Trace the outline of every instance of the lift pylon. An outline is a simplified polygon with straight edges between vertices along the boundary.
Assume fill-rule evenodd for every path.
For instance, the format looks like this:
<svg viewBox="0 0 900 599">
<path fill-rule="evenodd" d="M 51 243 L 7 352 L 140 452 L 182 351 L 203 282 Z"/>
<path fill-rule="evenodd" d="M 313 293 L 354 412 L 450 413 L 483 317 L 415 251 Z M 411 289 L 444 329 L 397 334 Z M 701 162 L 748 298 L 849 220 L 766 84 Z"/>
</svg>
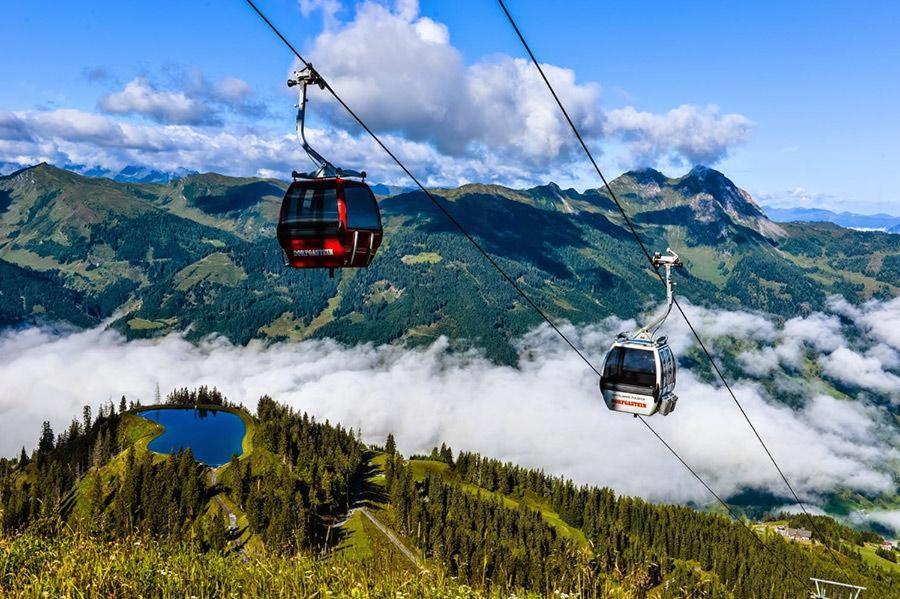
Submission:
<svg viewBox="0 0 900 599">
<path fill-rule="evenodd" d="M 810 599 L 858 599 L 862 591 L 866 590 L 866 587 L 815 578 L 811 578 L 816 588 L 815 592 L 809 595 Z"/>
</svg>

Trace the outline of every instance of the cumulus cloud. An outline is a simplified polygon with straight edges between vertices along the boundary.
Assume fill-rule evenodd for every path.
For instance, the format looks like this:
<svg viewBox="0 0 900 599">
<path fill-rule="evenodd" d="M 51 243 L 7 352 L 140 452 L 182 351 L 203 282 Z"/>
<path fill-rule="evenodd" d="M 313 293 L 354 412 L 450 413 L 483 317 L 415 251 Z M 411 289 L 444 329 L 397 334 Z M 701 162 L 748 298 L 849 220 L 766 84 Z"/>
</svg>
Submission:
<svg viewBox="0 0 900 599">
<path fill-rule="evenodd" d="M 631 149 L 637 162 L 656 164 L 662 159 L 674 164 L 713 164 L 726 158 L 730 149 L 747 141 L 753 130 L 753 123 L 741 114 L 721 114 L 719 107 L 712 105 L 702 107 L 683 105 L 661 114 L 638 111 L 633 106 L 607 112 L 606 133 L 621 137 Z"/>
<path fill-rule="evenodd" d="M 533 65 L 525 60 L 499 54 L 467 65 L 460 51 L 452 45 L 446 25 L 420 15 L 416 1 L 398 2 L 394 9 L 374 2 L 360 3 L 352 21 L 329 27 L 317 37 L 310 53 L 315 64 L 347 102 L 376 130 L 400 132 L 411 139 L 434 144 L 441 153 L 454 155 L 486 153 L 494 160 L 518 160 L 533 166 L 565 163 L 577 150 L 576 141 Z M 546 63 L 543 68 L 583 135 L 595 141 L 607 135 L 623 139 L 634 154 L 633 161 L 656 163 L 662 160 L 679 163 L 713 163 L 725 157 L 730 148 L 747 140 L 753 127 L 749 119 L 738 114 L 721 114 L 716 106 L 699 107 L 684 105 L 663 114 L 640 112 L 631 106 L 605 113 L 601 106 L 599 84 L 577 81 L 574 71 Z M 336 108 L 332 117 L 347 125 L 346 117 Z"/>
<path fill-rule="evenodd" d="M 235 130 L 174 125 L 139 124 L 121 121 L 108 116 L 71 109 L 43 111 L 0 112 L 0 160 L 23 164 L 37 163 L 102 165 L 113 169 L 132 164 L 139 164 L 161 170 L 174 170 L 180 167 L 201 171 L 212 171 L 239 176 L 253 175 L 281 177 L 309 162 L 294 135 L 269 129 Z M 471 181 L 493 182 L 524 186 L 532 181 L 532 173 L 522 165 L 512 164 L 493 166 L 478 158 L 456 158 L 442 155 L 430 144 L 412 141 L 401 136 L 388 134 L 381 138 L 425 184 L 431 186 L 458 185 Z M 386 183 L 409 184 L 407 177 L 366 134 L 353 134 L 335 127 L 307 128 L 307 136 L 314 147 L 327 156 L 340 156 L 340 165 L 352 168 L 364 168 L 374 180 Z"/>
<path fill-rule="evenodd" d="M 426 348 L 361 345 L 348 347 L 326 339 L 289 344 L 235 346 L 214 337 L 195 346 L 175 334 L 158 340 L 127 341 L 115 332 L 97 329 L 65 334 L 29 328 L 0 336 L 0 417 L 3 423 L 0 451 L 11 456 L 21 445 L 32 446 L 41 421 L 48 418 L 58 430 L 85 405 L 125 396 L 151 401 L 157 382 L 164 391 L 180 386 L 216 385 L 230 397 L 252 409 L 262 393 L 321 418 L 360 428 L 366 440 L 380 443 L 392 431 L 405 453 L 426 451 L 441 442 L 534 467 L 584 483 L 599 484 L 655 500 L 706 503 L 711 499 L 635 419 L 608 412 L 599 395 L 596 378 L 548 328 L 542 326 L 515 342 L 521 357 L 517 368 L 495 365 L 476 352 L 453 353 L 443 339 Z M 892 425 L 878 408 L 863 401 L 839 400 L 808 389 L 805 405 L 794 410 L 770 397 L 759 382 L 749 379 L 734 382 L 736 393 L 805 501 L 813 501 L 839 486 L 868 494 L 889 493 L 895 489 L 889 462 L 900 458 Z M 787 491 L 734 406 L 721 389 L 706 383 L 688 369 L 680 369 L 678 410 L 671 416 L 652 420 L 655 427 L 715 489 L 726 496 L 748 488 L 767 489 L 784 498 Z M 713 329 L 767 342 L 781 333 L 774 323 L 758 326 L 761 316 L 739 312 L 715 312 L 690 307 Z M 566 333 L 598 362 L 616 332 L 635 325 L 612 318 L 591 327 L 566 327 Z M 675 317 L 666 327 L 674 344 L 686 343 L 683 327 Z"/>
<path fill-rule="evenodd" d="M 868 388 L 887 393 L 900 393 L 900 377 L 886 371 L 882 360 L 874 356 L 863 356 L 845 347 L 841 347 L 826 356 L 820 357 L 819 362 L 827 375 L 856 387 Z"/>
<path fill-rule="evenodd" d="M 218 122 L 203 103 L 187 96 L 184 92 L 163 90 L 155 88 L 146 77 L 138 77 L 127 83 L 123 89 L 101 97 L 98 104 L 101 110 L 106 113 L 140 115 L 161 123 L 202 125 Z"/>
<path fill-rule="evenodd" d="M 453 186 L 471 182 L 500 183 L 511 186 L 529 186 L 552 179 L 573 184 L 590 180 L 572 133 L 531 63 L 500 53 L 468 63 L 452 42 L 447 25 L 421 15 L 416 0 L 358 3 L 350 21 L 341 21 L 341 4 L 330 0 L 301 0 L 302 13 L 321 12 L 326 26 L 311 44 L 308 55 L 339 92 L 419 178 L 434 186 Z M 237 175 L 287 173 L 306 162 L 290 136 L 292 121 L 273 129 L 270 109 L 246 82 L 233 76 L 211 81 L 196 69 L 189 71 L 170 66 L 163 78 L 137 77 L 99 98 L 97 114 L 71 109 L 0 113 L 0 161 L 27 163 L 37 160 L 95 165 L 113 169 L 132 164 L 167 170 L 184 168 Z M 710 162 L 726 155 L 729 145 L 742 142 L 750 127 L 741 115 L 719 114 L 717 109 L 686 106 L 658 115 L 630 108 L 604 113 L 598 83 L 579 81 L 573 70 L 546 63 L 543 67 L 578 126 L 597 152 L 604 138 L 624 139 L 635 161 Z M 362 168 L 383 183 L 409 183 L 326 94 L 311 94 L 310 139 L 319 151 L 348 168 Z M 92 70 L 84 75 L 94 82 L 111 81 L 104 70 Z"/>
<path fill-rule="evenodd" d="M 308 17 L 313 13 L 317 11 L 321 12 L 323 19 L 326 28 L 331 29 L 337 24 L 336 14 L 343 8 L 340 0 L 300 0 L 300 4 L 301 12 L 304 17 Z"/>
<path fill-rule="evenodd" d="M 106 94 L 99 99 L 98 106 L 101 111 L 108 114 L 140 116 L 164 125 L 186 125 L 199 126 L 222 125 L 225 112 L 233 112 L 247 115 L 252 114 L 258 118 L 268 114 L 265 105 L 254 100 L 254 91 L 250 85 L 237 77 L 227 76 L 214 81 L 207 79 L 197 68 L 186 73 L 173 66 L 167 75 L 170 89 L 166 89 L 146 77 L 137 77 L 126 84 L 123 89 Z"/>
<path fill-rule="evenodd" d="M 572 136 L 534 68 L 527 62 L 506 56 L 498 56 L 467 66 L 461 52 L 450 43 L 450 33 L 445 25 L 419 15 L 416 3 L 408 3 L 393 10 L 378 4 L 368 2 L 358 5 L 355 19 L 337 28 L 328 29 L 317 37 L 310 53 L 312 60 L 344 98 L 376 131 L 399 131 L 411 140 L 432 143 L 442 153 L 456 156 L 488 150 L 498 155 L 534 163 L 541 160 L 556 159 L 572 146 Z M 569 105 L 576 123 L 589 135 L 600 133 L 599 87 L 594 84 L 578 84 L 572 70 L 545 65 L 551 78 Z M 349 122 L 336 106 L 331 116 L 345 125 Z"/>
</svg>

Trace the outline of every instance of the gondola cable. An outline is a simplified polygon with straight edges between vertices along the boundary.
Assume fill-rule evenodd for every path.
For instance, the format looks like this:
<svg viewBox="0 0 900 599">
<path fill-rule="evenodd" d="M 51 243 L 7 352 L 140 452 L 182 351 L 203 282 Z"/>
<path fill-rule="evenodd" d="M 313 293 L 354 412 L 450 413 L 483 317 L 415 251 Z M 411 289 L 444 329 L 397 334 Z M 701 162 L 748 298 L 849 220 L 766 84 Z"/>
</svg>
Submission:
<svg viewBox="0 0 900 599">
<path fill-rule="evenodd" d="M 335 99 L 381 148 L 421 190 L 435 207 L 439 209 L 478 251 L 540 316 L 599 377 L 600 372 L 583 353 L 558 327 L 549 317 L 524 291 L 516 282 L 473 237 L 463 226 L 427 189 L 418 179 L 344 101 L 329 84 L 325 78 L 318 74 L 324 89 L 328 91 Z M 245 1 L 292 52 L 305 67 L 310 68 L 310 64 L 279 31 L 261 11 L 252 0 Z"/>
<path fill-rule="evenodd" d="M 503 0 L 497 0 L 500 6 L 523 46 L 564 116 L 574 134 L 622 216 L 657 276 L 665 282 L 649 251 L 643 242 L 627 214 L 601 170 L 584 140 L 560 99 Z M 807 516 L 814 531 L 823 539 L 823 543 L 838 567 L 849 580 L 850 578 L 832 550 L 824 541 L 824 537 L 818 529 L 813 519 L 802 502 L 736 396 L 727 380 L 676 298 L 674 302 L 708 360 L 759 442 L 778 473 L 803 512 Z"/>
<path fill-rule="evenodd" d="M 597 376 L 602 376 L 598 369 L 549 317 L 502 268 L 493 258 L 466 230 L 462 225 L 424 186 L 419 180 L 343 100 L 323 77 L 323 86 L 360 126 L 417 186 L 440 212 L 447 218 L 516 291 L 526 302 L 581 359 Z M 765 548 L 765 544 L 719 495 L 715 493 L 699 474 L 682 458 L 644 418 L 639 419 L 661 443 L 713 496 L 729 513 L 734 520 L 740 523 L 751 532 L 754 538 Z M 290 50 L 305 67 L 312 67 L 256 5 L 253 0 L 244 0 Z M 803 585 L 807 582 L 779 560 L 780 565 Z M 652 257 L 641 243 L 642 248 L 652 263 Z M 636 233 L 628 220 L 633 233 Z"/>
</svg>

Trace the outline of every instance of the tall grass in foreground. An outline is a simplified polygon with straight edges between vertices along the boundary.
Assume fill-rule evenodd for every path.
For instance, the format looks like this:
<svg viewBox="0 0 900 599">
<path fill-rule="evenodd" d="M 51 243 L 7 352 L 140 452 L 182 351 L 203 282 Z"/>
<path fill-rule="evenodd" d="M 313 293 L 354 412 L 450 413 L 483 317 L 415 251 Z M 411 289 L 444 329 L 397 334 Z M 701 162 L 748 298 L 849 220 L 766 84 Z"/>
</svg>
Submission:
<svg viewBox="0 0 900 599">
<path fill-rule="evenodd" d="M 227 555 L 199 551 L 188 545 L 166 544 L 136 538 L 123 541 L 107 542 L 80 533 L 48 538 L 29 534 L 0 540 L 0 597 L 198 597 L 343 597 L 366 598 L 436 597 L 459 598 L 482 597 L 482 593 L 439 575 L 402 570 L 374 560 L 358 561 L 340 558 L 321 560 L 306 556 L 295 557 Z"/>
</svg>

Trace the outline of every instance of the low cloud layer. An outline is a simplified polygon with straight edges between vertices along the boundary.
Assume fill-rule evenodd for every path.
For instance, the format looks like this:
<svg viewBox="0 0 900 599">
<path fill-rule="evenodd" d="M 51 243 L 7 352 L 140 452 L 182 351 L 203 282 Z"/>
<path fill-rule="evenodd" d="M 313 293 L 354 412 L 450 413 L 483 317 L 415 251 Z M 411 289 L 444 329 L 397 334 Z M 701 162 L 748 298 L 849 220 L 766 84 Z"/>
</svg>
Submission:
<svg viewBox="0 0 900 599">
<path fill-rule="evenodd" d="M 784 369 L 799 372 L 817 365 L 825 377 L 836 383 L 850 393 L 869 392 L 886 396 L 896 407 L 900 401 L 900 297 L 884 302 L 874 300 L 855 307 L 840 296 L 831 296 L 827 301 L 828 314 L 816 313 L 808 316 L 789 319 L 772 339 L 773 343 L 756 350 L 740 353 L 738 360 L 746 372 L 757 377 L 767 376 Z M 844 332 L 849 328 L 854 334 L 848 337 Z"/>
<path fill-rule="evenodd" d="M 323 419 L 362 429 L 365 440 L 379 443 L 392 431 L 406 453 L 426 451 L 441 442 L 534 467 L 581 482 L 603 485 L 656 500 L 707 503 L 711 498 L 637 420 L 608 412 L 599 394 L 595 375 L 546 328 L 539 328 L 517 342 L 522 357 L 518 368 L 497 366 L 476 353 L 452 353 L 443 339 L 426 348 L 410 349 L 393 346 L 345 346 L 326 340 L 287 344 L 235 346 L 219 338 L 194 345 L 174 334 L 156 341 L 127 341 L 115 332 L 96 329 L 65 334 L 31 328 L 0 336 L 0 452 L 11 456 L 23 445 L 33 447 L 41 420 L 49 419 L 58 431 L 86 405 L 121 397 L 151 402 L 157 383 L 164 392 L 180 386 L 214 385 L 252 410 L 262 393 Z M 806 389 L 802 407 L 791 408 L 774 400 L 763 384 L 773 373 L 758 378 L 748 372 L 733 384 L 736 393 L 803 499 L 814 502 L 838 486 L 869 494 L 891 493 L 897 486 L 890 464 L 900 458 L 895 429 L 884 408 L 866 399 L 838 399 L 813 386 Z M 749 487 L 765 489 L 786 497 L 786 490 L 726 392 L 686 369 L 679 370 L 679 407 L 670 417 L 653 417 L 652 424 L 719 493 L 727 496 Z M 760 315 L 739 312 L 718 312 L 687 306 L 693 320 L 709 339 L 725 335 L 779 351 L 787 331 L 801 329 L 795 321 L 779 326 Z M 634 324 L 611 319 L 593 327 L 568 328 L 567 332 L 598 363 L 615 333 Z M 680 356 L 690 349 L 690 334 L 675 316 L 666 331 Z M 818 349 L 811 340 L 810 351 L 831 356 L 833 343 Z M 894 309 L 890 304 L 870 304 L 864 311 Z M 874 332 L 852 332 L 866 343 Z M 807 317 L 827 320 L 834 314 Z"/>
</svg>

